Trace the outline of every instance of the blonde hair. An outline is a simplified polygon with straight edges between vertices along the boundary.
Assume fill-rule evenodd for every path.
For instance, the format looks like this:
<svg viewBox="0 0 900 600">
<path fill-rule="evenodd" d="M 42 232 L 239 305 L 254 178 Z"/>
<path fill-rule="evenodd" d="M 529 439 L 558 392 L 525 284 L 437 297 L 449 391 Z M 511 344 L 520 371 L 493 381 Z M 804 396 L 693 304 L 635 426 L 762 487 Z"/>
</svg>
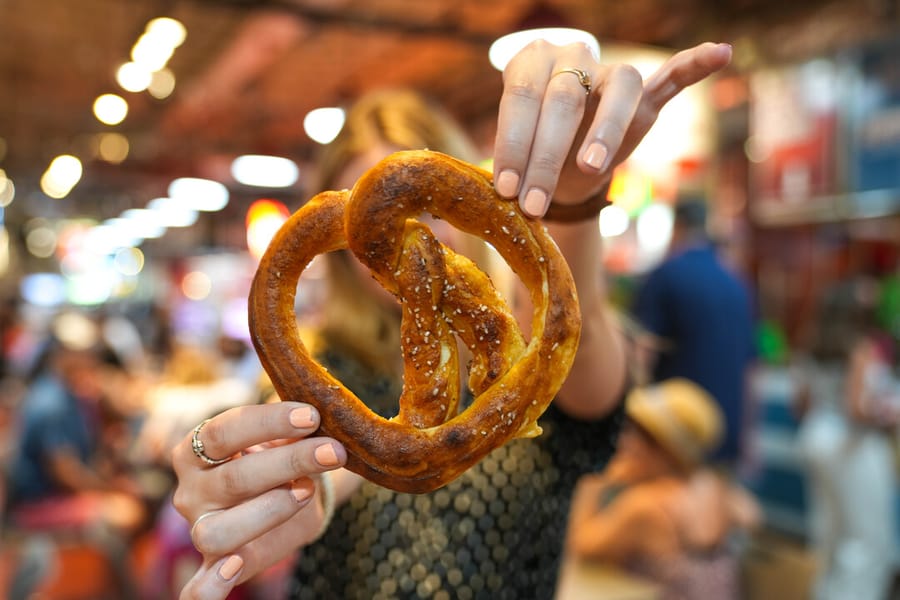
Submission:
<svg viewBox="0 0 900 600">
<path fill-rule="evenodd" d="M 166 383 L 173 385 L 203 385 L 215 382 L 220 375 L 220 365 L 218 356 L 213 352 L 195 345 L 183 344 L 175 347 L 164 368 L 163 379 Z"/>
<path fill-rule="evenodd" d="M 338 177 L 352 160 L 378 145 L 385 145 L 407 150 L 428 149 L 439 151 L 470 162 L 478 161 L 477 150 L 461 127 L 446 111 L 429 99 L 414 91 L 403 89 L 382 89 L 371 92 L 362 97 L 348 110 L 344 126 L 334 141 L 325 147 L 319 157 L 319 178 L 317 190 L 334 189 Z"/>
<path fill-rule="evenodd" d="M 317 191 L 334 189 L 341 174 L 353 160 L 375 147 L 382 146 L 408 150 L 429 149 L 442 152 L 470 162 L 477 161 L 477 151 L 460 125 L 448 113 L 420 94 L 406 89 L 381 89 L 363 96 L 347 112 L 344 127 L 332 143 L 325 147 L 319 157 Z M 399 311 L 373 299 L 361 290 L 360 274 L 346 250 L 326 254 L 329 282 L 329 295 L 323 307 L 323 321 L 320 333 L 326 343 L 335 345 L 353 354 L 367 366 L 384 373 L 395 373 L 399 363 Z M 480 257 L 470 255 L 478 262 Z"/>
</svg>

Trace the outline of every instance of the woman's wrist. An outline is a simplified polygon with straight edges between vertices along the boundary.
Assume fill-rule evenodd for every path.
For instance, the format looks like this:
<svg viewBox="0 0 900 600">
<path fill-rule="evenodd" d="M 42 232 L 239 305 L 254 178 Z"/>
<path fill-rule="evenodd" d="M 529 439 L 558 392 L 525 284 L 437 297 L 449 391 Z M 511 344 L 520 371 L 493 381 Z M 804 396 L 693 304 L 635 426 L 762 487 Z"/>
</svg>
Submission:
<svg viewBox="0 0 900 600">
<path fill-rule="evenodd" d="M 551 202 L 542 220 L 560 223 L 573 223 L 596 218 L 602 209 L 609 204 L 608 196 L 609 184 L 607 184 L 597 193 L 593 195 L 583 202 L 575 204 L 560 204 Z"/>
</svg>

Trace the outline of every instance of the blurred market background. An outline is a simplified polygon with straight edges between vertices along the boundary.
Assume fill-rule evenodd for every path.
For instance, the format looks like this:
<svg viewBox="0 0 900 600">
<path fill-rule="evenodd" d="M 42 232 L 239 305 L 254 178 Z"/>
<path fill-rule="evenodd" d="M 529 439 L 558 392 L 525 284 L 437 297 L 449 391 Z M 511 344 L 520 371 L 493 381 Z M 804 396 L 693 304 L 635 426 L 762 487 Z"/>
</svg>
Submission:
<svg viewBox="0 0 900 600">
<path fill-rule="evenodd" d="M 253 369 L 246 322 L 246 296 L 258 257 L 275 228 L 310 196 L 315 153 L 340 127 L 343 107 L 368 90 L 388 86 L 414 87 L 439 101 L 468 128 L 488 158 L 502 79 L 488 57 L 494 40 L 517 30 L 573 26 L 597 37 L 604 62 L 629 61 L 648 75 L 674 51 L 707 40 L 732 43 L 735 61 L 724 73 L 690 90 L 667 107 L 654 131 L 616 175 L 601 228 L 607 242 L 607 266 L 618 300 L 626 304 L 639 278 L 662 259 L 671 231 L 673 202 L 679 189 L 700 188 L 710 199 L 711 230 L 755 291 L 761 364 L 754 382 L 754 463 L 745 476 L 765 509 L 767 527 L 784 562 L 798 561 L 788 576 L 765 564 L 781 586 L 808 583 L 806 487 L 795 443 L 800 418 L 794 409 L 791 359 L 817 327 L 818 299 L 850 278 L 865 277 L 877 287 L 878 318 L 886 331 L 900 337 L 900 62 L 900 3 L 895 0 L 632 0 L 0 0 L 0 287 L 3 383 L 0 395 L 0 462 L 13 444 L 16 405 L 23 393 L 15 378 L 30 369 L 48 332 L 70 325 L 69 336 L 83 336 L 81 317 L 95 324 L 132 373 L 158 370 L 166 340 L 188 340 Z M 9 579 L 22 549 L 22 531 L 5 531 L 0 541 L 0 583 Z M 313 313 L 321 293 L 313 268 L 298 296 L 298 314 Z M 104 568 L 73 554 L 81 574 Z"/>
</svg>

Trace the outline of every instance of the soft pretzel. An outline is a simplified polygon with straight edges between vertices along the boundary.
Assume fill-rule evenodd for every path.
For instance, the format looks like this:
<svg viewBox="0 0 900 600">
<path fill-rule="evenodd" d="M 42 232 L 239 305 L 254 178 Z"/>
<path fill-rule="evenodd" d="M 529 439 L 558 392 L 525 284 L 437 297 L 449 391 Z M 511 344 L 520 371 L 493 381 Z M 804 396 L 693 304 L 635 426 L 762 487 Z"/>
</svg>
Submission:
<svg viewBox="0 0 900 600">
<path fill-rule="evenodd" d="M 258 267 L 250 292 L 249 319 L 253 343 L 280 398 L 308 402 L 318 408 L 322 419 L 319 433 L 339 439 L 348 452 L 347 468 L 379 484 L 398 491 L 421 493 L 443 486 L 513 437 L 534 437 L 541 432 L 537 422 L 566 378 L 577 349 L 581 320 L 572 274 L 555 244 L 541 223 L 523 216 L 515 202 L 497 197 L 487 171 L 433 151 L 406 151 L 393 154 L 365 173 L 350 191 L 329 191 L 318 194 L 290 217 L 271 242 Z M 294 307 L 297 281 L 315 255 L 348 247 L 371 271 L 376 280 L 399 298 L 402 313 L 401 349 L 404 360 L 404 384 L 398 416 L 388 420 L 377 415 L 311 357 L 300 341 Z M 530 341 L 526 342 L 506 304 L 489 280 L 470 260 L 442 245 L 425 226 L 414 219 L 427 212 L 491 243 L 528 288 L 534 308 Z M 473 352 L 468 383 L 476 398 L 468 408 L 458 411 L 457 335 Z"/>
</svg>

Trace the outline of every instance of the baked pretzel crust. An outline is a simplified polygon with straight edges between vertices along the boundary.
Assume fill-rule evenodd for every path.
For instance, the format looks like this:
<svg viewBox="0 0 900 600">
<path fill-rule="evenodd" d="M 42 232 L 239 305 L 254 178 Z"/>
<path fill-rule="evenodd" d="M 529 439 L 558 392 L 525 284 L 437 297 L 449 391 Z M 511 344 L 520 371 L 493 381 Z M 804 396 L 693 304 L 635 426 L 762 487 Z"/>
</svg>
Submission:
<svg viewBox="0 0 900 600">
<path fill-rule="evenodd" d="M 489 172 L 432 150 L 395 152 L 364 174 L 351 190 L 321 192 L 293 214 L 277 233 L 259 264 L 249 295 L 249 324 L 254 347 L 280 398 L 316 405 L 322 419 L 318 433 L 339 439 L 348 452 L 347 468 L 380 485 L 402 492 L 423 493 L 447 484 L 498 447 L 515 437 L 532 437 L 541 433 L 537 421 L 562 385 L 573 362 L 580 334 L 581 318 L 573 279 L 564 258 L 542 224 L 523 215 L 515 201 L 504 200 L 495 193 Z M 399 414 L 390 420 L 380 417 L 313 359 L 300 340 L 294 308 L 297 281 L 315 255 L 348 247 L 371 271 L 377 281 L 401 300 L 401 349 L 404 360 L 404 383 Z M 470 260 L 443 246 L 425 225 L 413 220 L 429 212 L 459 229 L 484 239 L 500 253 L 529 291 L 534 308 L 530 341 L 525 340 L 503 299 L 486 276 Z M 476 396 L 471 406 L 458 412 L 457 335 L 473 352 L 467 384 Z"/>
</svg>

